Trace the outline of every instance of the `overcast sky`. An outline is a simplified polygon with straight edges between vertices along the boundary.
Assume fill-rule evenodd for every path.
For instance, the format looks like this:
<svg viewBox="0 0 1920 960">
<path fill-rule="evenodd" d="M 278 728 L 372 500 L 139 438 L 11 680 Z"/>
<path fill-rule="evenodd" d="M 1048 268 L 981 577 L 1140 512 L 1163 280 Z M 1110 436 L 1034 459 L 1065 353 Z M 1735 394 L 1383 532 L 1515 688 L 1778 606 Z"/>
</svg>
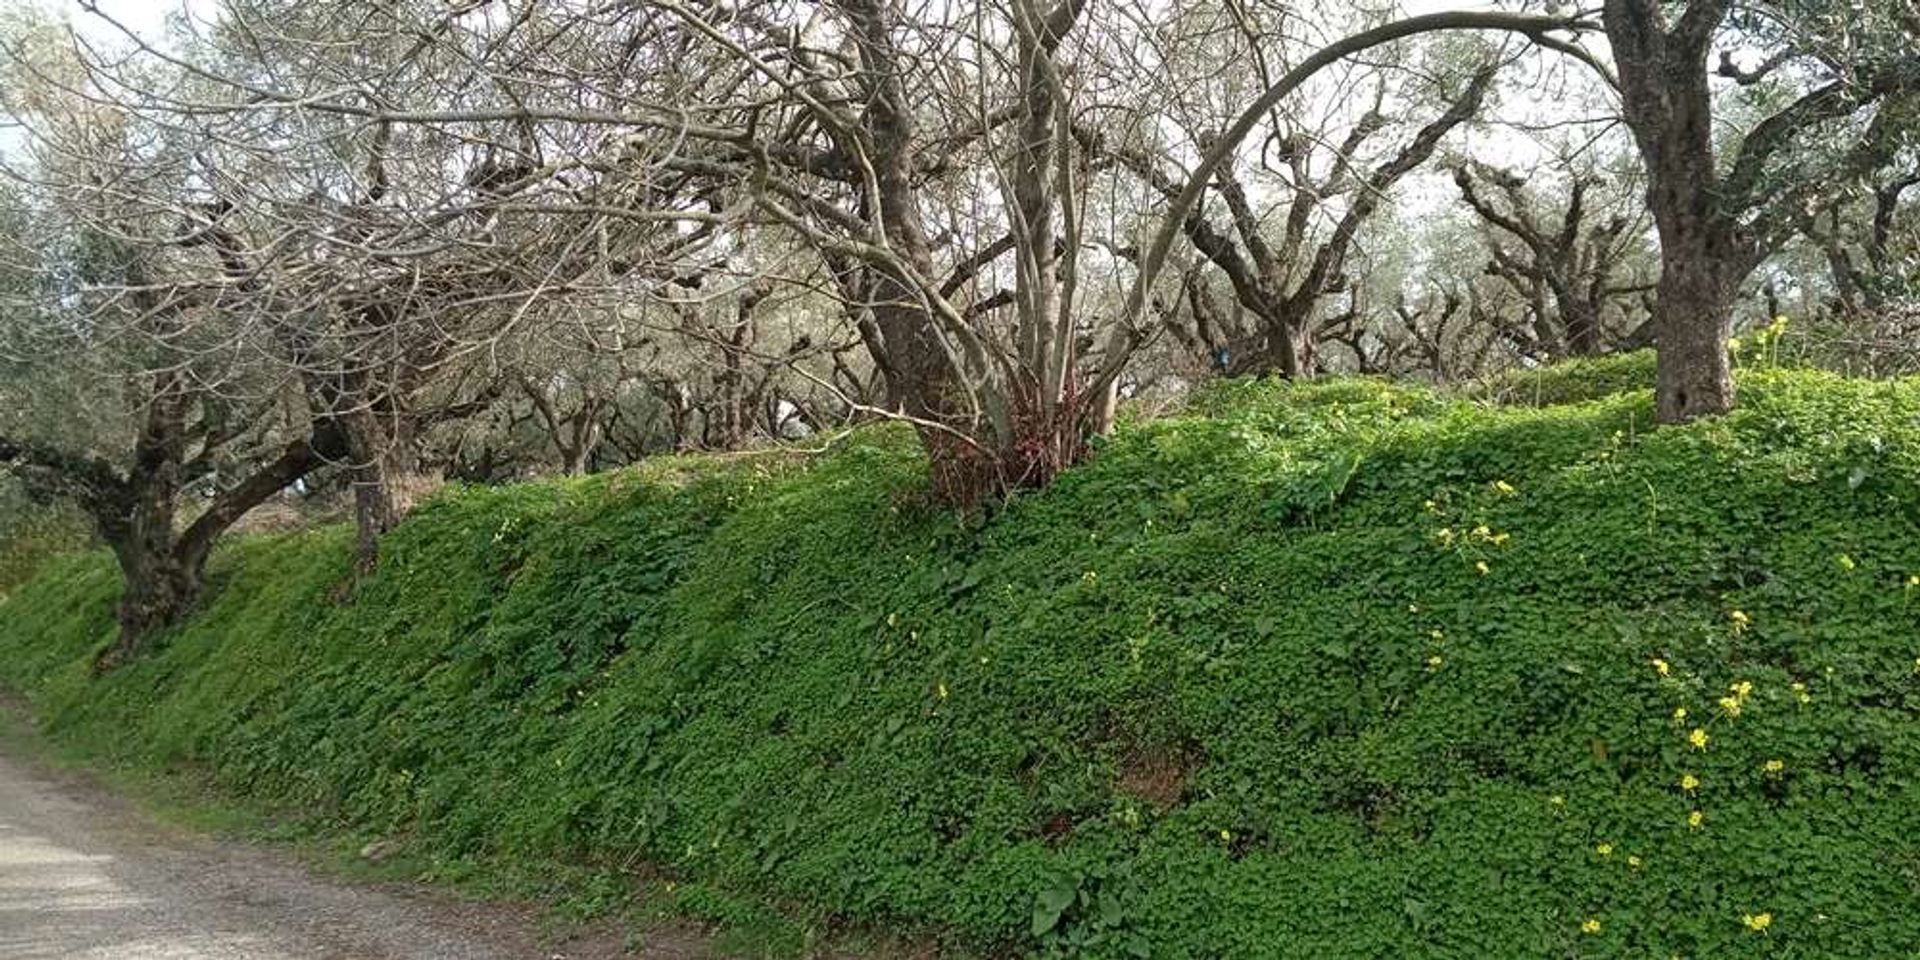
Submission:
<svg viewBox="0 0 1920 960">
<path fill-rule="evenodd" d="M 93 4 L 103 13 L 150 40 L 161 38 L 166 18 L 189 7 L 205 10 L 213 5 L 207 0 L 94 0 Z M 79 0 L 0 0 L 0 5 L 24 2 L 65 13 L 76 28 L 92 36 L 106 37 L 116 32 L 111 26 L 85 12 Z"/>
</svg>

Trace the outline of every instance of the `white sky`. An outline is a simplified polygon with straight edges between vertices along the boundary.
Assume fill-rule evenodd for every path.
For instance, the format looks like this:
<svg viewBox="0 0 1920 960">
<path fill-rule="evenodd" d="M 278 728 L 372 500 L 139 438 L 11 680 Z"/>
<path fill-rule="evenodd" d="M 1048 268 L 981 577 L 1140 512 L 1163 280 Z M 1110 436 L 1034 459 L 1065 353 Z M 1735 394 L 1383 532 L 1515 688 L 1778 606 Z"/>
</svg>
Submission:
<svg viewBox="0 0 1920 960">
<path fill-rule="evenodd" d="M 206 0 L 95 0 L 94 5 L 103 13 L 133 30 L 149 41 L 161 39 L 167 17 L 184 9 L 211 10 L 214 5 Z M 117 33 L 112 27 L 86 12 L 77 0 L 0 0 L 0 6 L 15 5 L 31 5 L 58 12 L 66 16 L 76 29 L 90 37 L 105 39 Z"/>
</svg>

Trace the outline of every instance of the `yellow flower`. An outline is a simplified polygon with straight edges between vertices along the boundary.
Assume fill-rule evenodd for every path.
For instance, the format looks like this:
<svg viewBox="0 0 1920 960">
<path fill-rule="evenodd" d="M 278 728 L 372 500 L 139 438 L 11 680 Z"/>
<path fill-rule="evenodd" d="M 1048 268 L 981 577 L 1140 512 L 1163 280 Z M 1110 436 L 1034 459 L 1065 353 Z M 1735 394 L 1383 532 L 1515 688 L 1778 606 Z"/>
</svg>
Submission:
<svg viewBox="0 0 1920 960">
<path fill-rule="evenodd" d="M 1748 929 L 1758 932 L 1763 932 L 1770 927 L 1773 919 L 1770 912 L 1763 912 L 1758 914 L 1743 915 L 1742 922 Z"/>
<path fill-rule="evenodd" d="M 1920 587 L 1920 574 L 1913 574 L 1908 577 L 1906 586 L 1909 588 Z"/>
<path fill-rule="evenodd" d="M 1434 500 L 1428 499 L 1423 502 L 1423 509 L 1428 512 L 1435 512 L 1437 509 L 1437 505 Z"/>
<path fill-rule="evenodd" d="M 1741 711 L 1741 701 L 1736 697 L 1732 696 L 1729 696 L 1718 699 L 1718 704 L 1722 710 L 1728 717 L 1736 717 L 1740 715 Z"/>
<path fill-rule="evenodd" d="M 1847 554 L 1843 553 L 1837 556 L 1836 561 L 1842 570 L 1851 571 L 1856 568 L 1856 562 Z"/>
<path fill-rule="evenodd" d="M 1494 489 L 1499 493 L 1510 495 L 1515 492 L 1515 488 L 1505 480 L 1496 480 L 1493 485 Z"/>
<path fill-rule="evenodd" d="M 1739 698 L 1743 700 L 1751 696 L 1753 689 L 1753 684 L 1748 681 L 1741 681 L 1730 685 L 1729 690 Z"/>
<path fill-rule="evenodd" d="M 1702 828 L 1704 821 L 1704 814 L 1699 810 L 1692 810 L 1688 816 L 1688 824 L 1690 828 L 1697 829 Z"/>
<path fill-rule="evenodd" d="M 1444 641 L 1445 637 L 1444 631 L 1437 629 L 1431 629 L 1429 635 L 1432 640 L 1436 642 Z"/>
<path fill-rule="evenodd" d="M 938 698 L 943 700 L 949 697 L 948 687 L 942 682 L 938 682 L 936 689 Z"/>
<path fill-rule="evenodd" d="M 1475 565 L 1476 571 L 1481 575 L 1486 575 L 1490 573 L 1489 565 L 1484 561 L 1477 561 Z"/>
<path fill-rule="evenodd" d="M 1803 704 L 1810 702 L 1810 697 L 1807 692 L 1805 683 L 1795 682 L 1790 685 L 1790 689 L 1794 692 L 1798 701 Z"/>
<path fill-rule="evenodd" d="M 1749 616 L 1741 610 L 1735 609 L 1729 613 L 1729 619 L 1732 625 L 1733 633 L 1738 634 L 1743 632 L 1750 626 L 1751 620 Z"/>
<path fill-rule="evenodd" d="M 1483 524 L 1475 527 L 1472 532 L 1473 536 L 1482 539 L 1487 539 L 1491 537 L 1491 530 L 1487 525 Z"/>
<path fill-rule="evenodd" d="M 1684 722 L 1688 715 L 1688 710 L 1684 707 L 1676 707 L 1672 715 L 1673 719 L 1676 723 L 1680 722 Z"/>
<path fill-rule="evenodd" d="M 1562 808 L 1566 805 L 1566 800 L 1564 796 L 1555 794 L 1549 797 L 1547 802 L 1552 806 L 1558 808 Z"/>
<path fill-rule="evenodd" d="M 1700 783 L 1699 779 L 1691 773 L 1687 773 L 1682 776 L 1679 782 L 1681 789 L 1686 792 L 1691 793 L 1699 787 Z"/>
<path fill-rule="evenodd" d="M 1656 658 L 1651 661 L 1652 666 L 1660 676 L 1665 677 L 1670 675 L 1670 664 L 1663 659 Z"/>
<path fill-rule="evenodd" d="M 1596 935 L 1600 933 L 1602 929 L 1602 922 L 1597 918 L 1589 917 L 1582 923 L 1581 928 L 1583 933 L 1591 935 Z"/>
<path fill-rule="evenodd" d="M 1610 857 L 1613 852 L 1613 846 L 1609 843 L 1599 843 L 1595 848 L 1595 852 L 1602 857 Z"/>
<path fill-rule="evenodd" d="M 1443 658 L 1439 655 L 1433 655 L 1426 659 L 1426 665 L 1429 670 L 1436 670 L 1443 664 Z"/>
<path fill-rule="evenodd" d="M 1769 759 L 1764 763 L 1763 768 L 1768 774 L 1777 775 L 1784 771 L 1784 762 L 1779 759 Z"/>
<path fill-rule="evenodd" d="M 1706 731 L 1701 728 L 1694 728 L 1690 733 L 1688 737 L 1689 743 L 1697 750 L 1704 750 L 1708 745 L 1710 738 Z"/>
<path fill-rule="evenodd" d="M 1630 869 L 1637 869 L 1641 867 L 1643 862 L 1641 857 L 1637 855 L 1628 855 L 1626 862 Z"/>
<path fill-rule="evenodd" d="M 1441 528 L 1435 535 L 1436 539 L 1440 541 L 1443 545 L 1450 545 L 1454 542 L 1455 535 L 1451 528 Z"/>
<path fill-rule="evenodd" d="M 1490 542 L 1497 546 L 1503 545 L 1509 540 L 1510 536 L 1507 532 L 1502 532 L 1496 534 L 1490 538 Z"/>
<path fill-rule="evenodd" d="M 1740 338 L 1734 337 L 1727 340 L 1727 348 L 1729 352 L 1736 355 L 1741 352 L 1742 344 Z"/>
<path fill-rule="evenodd" d="M 1230 843 L 1233 838 L 1231 831 L 1226 829 L 1221 829 L 1219 832 L 1220 841 Z"/>
</svg>

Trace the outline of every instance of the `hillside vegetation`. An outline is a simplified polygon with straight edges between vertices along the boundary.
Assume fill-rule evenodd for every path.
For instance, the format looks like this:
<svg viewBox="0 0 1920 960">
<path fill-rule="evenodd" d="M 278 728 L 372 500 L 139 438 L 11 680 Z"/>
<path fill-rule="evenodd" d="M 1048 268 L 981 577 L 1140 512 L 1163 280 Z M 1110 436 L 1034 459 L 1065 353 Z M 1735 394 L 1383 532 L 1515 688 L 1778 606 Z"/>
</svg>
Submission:
<svg viewBox="0 0 1920 960">
<path fill-rule="evenodd" d="M 1720 420 L 1650 431 L 1651 391 L 1608 393 L 1619 365 L 1543 374 L 1511 391 L 1569 403 L 1495 406 L 1373 381 L 1227 384 L 1187 417 L 1124 427 L 1089 464 L 982 520 L 925 505 L 923 464 L 910 437 L 887 429 L 858 432 L 825 454 L 669 461 L 588 479 L 445 492 L 393 533 L 376 576 L 353 582 L 350 530 L 250 537 L 222 552 L 206 609 L 145 658 L 95 680 L 87 663 L 112 634 L 113 565 L 99 554 L 62 557 L 0 605 L 0 680 L 27 693 L 52 734 L 107 761 L 201 767 L 235 795 L 308 807 L 343 831 L 396 838 L 446 874 L 502 863 L 648 864 L 673 878 L 684 910 L 717 916 L 771 902 L 812 926 L 881 923 L 985 953 L 1126 957 L 1920 956 L 1920 386 L 1774 371 L 1743 377 L 1741 409 Z"/>
</svg>

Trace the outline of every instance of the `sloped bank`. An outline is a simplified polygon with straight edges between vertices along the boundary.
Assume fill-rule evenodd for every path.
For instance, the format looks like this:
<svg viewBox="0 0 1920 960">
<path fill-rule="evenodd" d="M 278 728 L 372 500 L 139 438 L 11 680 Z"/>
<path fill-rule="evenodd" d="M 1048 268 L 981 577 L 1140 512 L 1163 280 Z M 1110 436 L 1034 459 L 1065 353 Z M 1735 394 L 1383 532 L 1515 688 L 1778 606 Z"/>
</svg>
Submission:
<svg viewBox="0 0 1920 960">
<path fill-rule="evenodd" d="M 110 632 L 111 566 L 91 555 L 57 560 L 0 607 L 0 679 L 28 692 L 54 735 L 122 762 L 202 764 L 234 793 L 323 810 L 351 829 L 398 836 L 442 864 L 641 859 L 673 872 L 690 901 L 773 900 L 839 919 L 926 928 L 987 951 L 1162 957 L 1920 956 L 1920 727 L 1920 387 L 1773 372 L 1745 379 L 1742 411 L 1721 421 L 1649 432 L 1645 391 L 1541 409 L 1491 408 L 1373 382 L 1229 386 L 1195 416 L 1125 429 L 1091 465 L 976 525 L 921 506 L 911 445 L 881 430 L 812 461 L 682 462 L 614 476 L 440 496 L 394 535 L 379 575 L 350 589 L 347 535 L 336 529 L 240 542 L 219 558 L 220 587 L 206 610 L 146 660 L 94 681 L 85 664 Z"/>
</svg>

